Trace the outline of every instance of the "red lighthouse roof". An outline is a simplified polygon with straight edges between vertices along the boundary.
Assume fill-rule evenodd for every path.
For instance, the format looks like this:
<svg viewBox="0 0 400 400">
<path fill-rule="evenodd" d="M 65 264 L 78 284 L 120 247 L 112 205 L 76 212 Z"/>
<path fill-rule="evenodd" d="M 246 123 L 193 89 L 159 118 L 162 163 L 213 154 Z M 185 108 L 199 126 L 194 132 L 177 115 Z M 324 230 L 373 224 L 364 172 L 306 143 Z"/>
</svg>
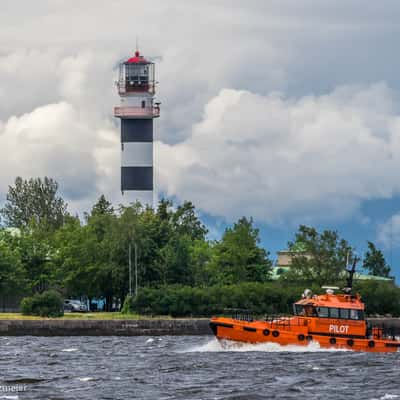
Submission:
<svg viewBox="0 0 400 400">
<path fill-rule="evenodd" d="M 139 51 L 137 50 L 136 49 L 134 57 L 129 58 L 126 62 L 128 64 L 149 64 L 149 60 L 148 62 L 143 56 L 141 56 Z"/>
</svg>

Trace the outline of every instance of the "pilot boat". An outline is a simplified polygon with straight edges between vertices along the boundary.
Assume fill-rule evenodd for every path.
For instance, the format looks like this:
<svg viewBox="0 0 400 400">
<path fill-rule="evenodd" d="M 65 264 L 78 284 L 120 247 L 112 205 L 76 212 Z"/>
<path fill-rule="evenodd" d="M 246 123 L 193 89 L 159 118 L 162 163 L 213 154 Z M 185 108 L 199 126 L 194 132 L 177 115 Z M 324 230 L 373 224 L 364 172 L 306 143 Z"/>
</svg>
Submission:
<svg viewBox="0 0 400 400">
<path fill-rule="evenodd" d="M 348 270 L 347 286 L 338 294 L 339 288 L 323 286 L 325 293 L 317 295 L 306 289 L 303 294 L 301 299 L 294 304 L 294 315 L 287 317 L 278 317 L 268 316 L 262 319 L 254 320 L 249 313 L 240 312 L 236 310 L 232 316 L 214 317 L 210 319 L 210 326 L 216 337 L 225 344 L 225 340 L 248 343 L 275 343 L 283 346 L 292 345 L 306 346 L 312 342 L 318 343 L 321 348 L 333 348 L 372 352 L 396 352 L 400 347 L 400 338 L 393 329 L 386 329 L 382 326 L 375 326 L 367 322 L 365 318 L 365 306 L 359 294 L 352 294 L 353 277 L 355 270 L 355 263 Z"/>
</svg>

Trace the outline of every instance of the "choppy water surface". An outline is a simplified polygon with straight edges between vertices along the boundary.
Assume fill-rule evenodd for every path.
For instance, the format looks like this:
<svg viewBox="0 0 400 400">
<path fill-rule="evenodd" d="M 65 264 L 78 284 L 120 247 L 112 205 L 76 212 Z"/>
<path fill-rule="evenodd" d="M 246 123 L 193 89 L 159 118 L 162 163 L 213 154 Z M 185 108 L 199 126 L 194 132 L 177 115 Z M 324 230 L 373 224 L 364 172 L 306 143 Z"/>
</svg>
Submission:
<svg viewBox="0 0 400 400">
<path fill-rule="evenodd" d="M 381 400 L 400 399 L 400 353 L 390 354 L 370 354 L 345 351 L 323 351 L 313 344 L 306 348 L 293 347 L 285 348 L 268 345 L 234 347 L 222 350 L 217 341 L 210 337 L 168 337 L 101 337 L 41 338 L 32 337 L 10 338 L 0 337 L 0 399 L 18 400 L 23 399 L 86 399 L 90 400 L 111 399 L 211 399 L 249 400 L 270 399 L 377 399 Z M 4 392 L 11 387 L 18 388 L 22 392 Z"/>
</svg>

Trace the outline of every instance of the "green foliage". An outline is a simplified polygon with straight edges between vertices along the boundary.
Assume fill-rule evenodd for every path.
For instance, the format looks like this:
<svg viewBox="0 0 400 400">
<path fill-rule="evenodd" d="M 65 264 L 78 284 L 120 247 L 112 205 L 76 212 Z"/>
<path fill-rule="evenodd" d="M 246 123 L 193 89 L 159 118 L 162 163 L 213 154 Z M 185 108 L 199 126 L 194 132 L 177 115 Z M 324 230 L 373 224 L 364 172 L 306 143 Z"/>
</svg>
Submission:
<svg viewBox="0 0 400 400">
<path fill-rule="evenodd" d="M 215 285 L 205 288 L 174 285 L 164 286 L 157 288 L 142 288 L 137 298 L 133 302 L 132 307 L 138 314 L 169 315 L 173 317 L 206 316 L 224 313 L 225 309 L 234 308 L 249 309 L 256 315 L 285 313 L 291 313 L 293 302 L 299 299 L 304 288 L 295 286 L 285 287 L 278 282 L 263 283 L 259 282 L 246 282 L 241 284 L 227 285 Z"/>
<path fill-rule="evenodd" d="M 31 222 L 34 221 L 43 228 L 50 229 L 56 229 L 62 225 L 67 212 L 67 206 L 63 199 L 57 195 L 58 187 L 58 183 L 52 179 L 45 177 L 43 180 L 40 178 L 25 180 L 17 176 L 14 186 L 9 186 L 8 194 L 6 198 L 7 202 L 1 212 L 6 226 L 21 228 L 28 227 Z"/>
<path fill-rule="evenodd" d="M 336 231 L 326 230 L 320 233 L 314 228 L 301 225 L 295 236 L 295 241 L 289 244 L 289 248 L 294 254 L 290 270 L 282 276 L 282 279 L 295 282 L 314 283 L 318 285 L 334 284 L 342 281 L 344 276 L 344 270 L 346 265 L 347 257 L 352 261 L 352 250 L 348 243 L 343 239 L 341 239 Z"/>
<path fill-rule="evenodd" d="M 63 304 L 63 299 L 59 293 L 53 290 L 49 290 L 40 294 L 36 294 L 30 297 L 26 297 L 22 299 L 20 307 L 22 314 L 27 315 L 31 315 L 45 317 L 60 317 L 64 315 Z"/>
<path fill-rule="evenodd" d="M 370 315 L 376 314 L 381 315 L 390 314 L 394 316 L 400 316 L 400 289 L 391 282 L 387 282 L 368 280 L 370 281 L 362 281 L 356 282 L 355 291 L 359 292 L 366 305 L 366 313 Z"/>
<path fill-rule="evenodd" d="M 327 230 L 320 233 L 314 228 L 301 226 L 289 248 L 295 255 L 289 272 L 282 274 L 278 282 L 269 282 L 272 263 L 268 253 L 260 244 L 259 232 L 251 219 L 241 218 L 224 232 L 221 240 L 212 241 L 207 239 L 207 229 L 200 220 L 193 204 L 188 201 L 174 208 L 170 200 L 161 200 L 155 210 L 137 203 L 115 209 L 103 194 L 82 221 L 67 214 L 65 202 L 58 195 L 58 184 L 50 178 L 24 180 L 17 178 L 14 185 L 10 188 L 2 214 L 7 225 L 19 227 L 13 234 L 5 229 L 0 230 L 0 297 L 20 293 L 33 294 L 22 302 L 23 312 L 38 315 L 56 315 L 62 308 L 60 297 L 47 289 L 55 288 L 68 297 L 86 296 L 90 299 L 105 298 L 107 310 L 124 300 L 123 313 L 168 314 L 174 316 L 209 315 L 222 312 L 224 308 L 250 308 L 256 313 L 288 313 L 306 286 L 327 284 L 342 284 L 347 256 L 352 259 L 351 246 L 334 231 Z M 393 284 L 368 282 L 358 285 L 367 302 L 368 312 L 400 314 L 398 290 Z M 390 271 L 381 252 L 369 242 L 363 266 L 373 275 L 389 276 Z M 137 255 L 139 294 L 134 298 L 128 296 L 129 286 L 128 248 L 132 248 L 132 268 Z"/>
<path fill-rule="evenodd" d="M 14 244 L 18 252 L 24 270 L 24 274 L 28 281 L 28 289 L 33 292 L 42 292 L 46 290 L 50 287 L 53 280 L 54 266 L 54 254 L 56 250 L 53 247 L 51 238 L 44 234 L 36 224 L 31 224 L 29 228 L 23 229 L 18 237 L 15 238 Z"/>
<path fill-rule="evenodd" d="M 192 240 L 204 240 L 206 235 L 208 232 L 207 228 L 201 222 L 196 214 L 194 205 L 190 201 L 185 201 L 183 204 L 178 206 L 175 212 L 171 213 L 172 222 L 175 232 L 180 236 L 188 236 Z"/>
<path fill-rule="evenodd" d="M 212 283 L 231 284 L 250 281 L 257 282 L 264 282 L 268 280 L 270 271 L 272 264 L 268 258 L 268 254 L 264 248 L 259 247 L 259 230 L 253 227 L 253 220 L 243 217 L 231 228 L 227 228 L 223 236 L 221 241 L 214 246 L 213 253 L 209 268 L 213 276 Z"/>
<path fill-rule="evenodd" d="M 127 295 L 124 301 L 123 308 L 122 306 L 121 313 L 124 314 L 133 314 L 134 312 L 134 297 L 130 295 Z"/>
<path fill-rule="evenodd" d="M 278 282 L 246 282 L 241 284 L 229 285 L 215 285 L 205 288 L 176 285 L 169 285 L 156 288 L 142 288 L 136 299 L 132 298 L 129 308 L 130 312 L 151 315 L 169 315 L 173 317 L 207 317 L 217 314 L 224 314 L 225 310 L 231 308 L 247 309 L 256 315 L 273 314 L 292 314 L 292 304 L 300 299 L 305 287 L 294 284 L 289 285 Z M 366 311 L 368 315 L 381 314 L 391 314 L 395 316 L 400 316 L 400 289 L 391 283 L 372 281 L 366 281 L 357 283 L 356 290 L 360 292 L 367 306 Z M 314 293 L 320 293 L 321 289 L 317 286 L 310 286 Z"/>
<path fill-rule="evenodd" d="M 114 213 L 114 207 L 113 209 L 112 203 L 107 200 L 104 195 L 101 195 L 98 200 L 96 204 L 94 205 L 92 209 L 91 214 L 88 218 L 97 216 L 102 215 L 113 215 Z"/>
<path fill-rule="evenodd" d="M 27 284 L 26 275 L 21 260 L 19 252 L 13 245 L 14 238 L 6 230 L 1 230 L 0 233 L 0 295 L 9 295 L 15 293 L 22 292 L 25 288 Z"/>
<path fill-rule="evenodd" d="M 384 257 L 382 251 L 378 250 L 372 242 L 368 241 L 368 249 L 365 255 L 363 262 L 363 268 L 367 270 L 371 276 L 372 275 L 386 277 L 390 277 L 391 268 L 387 265 Z"/>
</svg>

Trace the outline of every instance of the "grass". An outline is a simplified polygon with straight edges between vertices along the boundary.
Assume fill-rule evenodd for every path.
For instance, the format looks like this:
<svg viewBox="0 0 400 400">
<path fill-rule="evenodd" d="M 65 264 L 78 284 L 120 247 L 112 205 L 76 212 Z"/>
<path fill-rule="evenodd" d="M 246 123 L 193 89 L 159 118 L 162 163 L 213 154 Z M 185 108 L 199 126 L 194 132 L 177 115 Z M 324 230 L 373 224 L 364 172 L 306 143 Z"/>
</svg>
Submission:
<svg viewBox="0 0 400 400">
<path fill-rule="evenodd" d="M 123 314 L 119 312 L 90 312 L 86 313 L 65 313 L 63 317 L 57 318 L 55 319 L 72 320 L 80 319 L 83 320 L 108 320 L 131 319 L 171 319 L 171 316 L 145 316 L 137 314 Z M 48 319 L 48 318 L 33 316 L 27 316 L 20 313 L 0 313 L 0 320 L 39 320 Z"/>
</svg>

